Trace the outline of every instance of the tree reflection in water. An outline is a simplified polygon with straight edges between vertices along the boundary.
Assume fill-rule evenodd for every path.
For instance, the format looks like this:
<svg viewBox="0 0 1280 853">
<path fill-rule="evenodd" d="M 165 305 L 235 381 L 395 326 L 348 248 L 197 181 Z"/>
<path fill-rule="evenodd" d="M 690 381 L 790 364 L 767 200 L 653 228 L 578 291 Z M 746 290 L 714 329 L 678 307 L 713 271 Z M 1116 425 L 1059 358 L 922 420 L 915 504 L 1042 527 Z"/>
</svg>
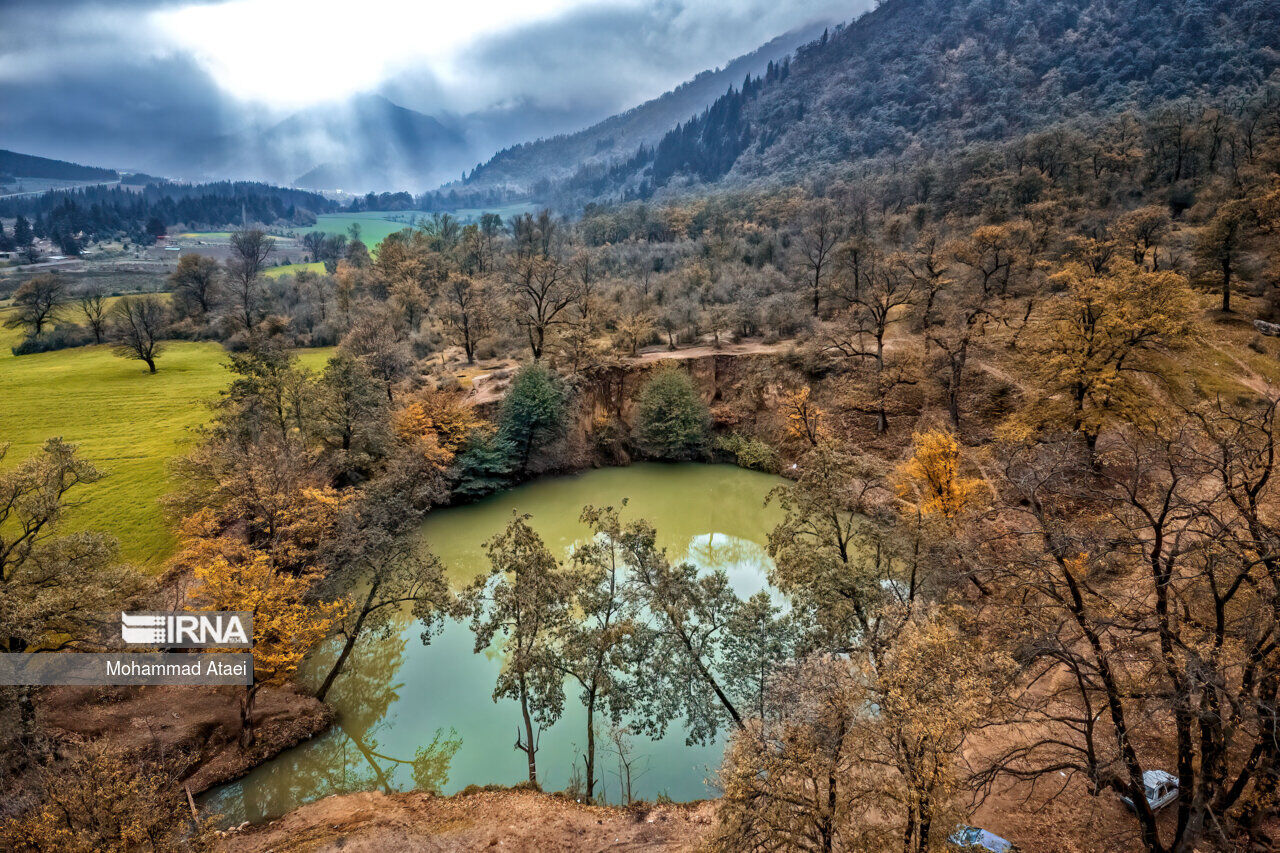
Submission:
<svg viewBox="0 0 1280 853">
<path fill-rule="evenodd" d="M 394 633 L 389 636 L 370 636 L 362 638 L 330 691 L 329 700 L 342 711 L 332 729 L 315 740 L 289 751 L 263 766 L 250 784 L 246 782 L 222 789 L 207 802 L 211 810 L 222 814 L 224 823 L 234 825 L 246 820 L 256 823 L 269 819 L 300 804 L 338 793 L 381 789 L 389 793 L 411 787 L 439 793 L 447 783 L 451 761 L 463 742 L 454 729 L 437 729 L 430 743 L 417 748 L 413 755 L 394 755 L 383 749 L 378 738 L 394 726 L 395 717 L 387 712 L 400 697 L 395 677 L 404 662 L 407 635 Z M 320 652 L 308 667 L 309 673 L 326 673 L 338 651 L 338 642 Z"/>
</svg>

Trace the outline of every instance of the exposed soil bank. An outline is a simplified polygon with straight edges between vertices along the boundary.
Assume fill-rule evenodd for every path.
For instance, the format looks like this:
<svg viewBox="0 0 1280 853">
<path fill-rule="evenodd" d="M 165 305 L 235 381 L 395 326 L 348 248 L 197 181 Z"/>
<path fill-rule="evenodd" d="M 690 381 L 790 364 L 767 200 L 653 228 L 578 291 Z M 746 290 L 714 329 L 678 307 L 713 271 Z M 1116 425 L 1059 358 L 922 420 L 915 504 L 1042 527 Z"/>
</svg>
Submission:
<svg viewBox="0 0 1280 853">
<path fill-rule="evenodd" d="M 290 689 L 267 688 L 260 691 L 255 703 L 256 743 L 246 751 L 238 747 L 240 728 L 237 695 L 229 689 L 167 687 L 105 688 L 54 687 L 42 693 L 37 704 L 38 718 L 54 737 L 74 748 L 74 744 L 92 741 L 126 754 L 178 761 L 180 780 L 195 794 L 237 777 L 266 760 L 327 729 L 333 720 L 333 711 L 315 699 Z"/>
<path fill-rule="evenodd" d="M 302 807 L 274 822 L 225 835 L 219 848 L 228 853 L 284 853 L 288 851 L 451 851 L 496 849 L 518 851 L 690 851 L 696 849 L 713 827 L 713 803 L 705 802 L 624 808 L 582 805 L 564 798 L 529 791 L 501 790 L 442 797 L 420 792 L 392 794 L 373 792 L 330 797 Z"/>
</svg>

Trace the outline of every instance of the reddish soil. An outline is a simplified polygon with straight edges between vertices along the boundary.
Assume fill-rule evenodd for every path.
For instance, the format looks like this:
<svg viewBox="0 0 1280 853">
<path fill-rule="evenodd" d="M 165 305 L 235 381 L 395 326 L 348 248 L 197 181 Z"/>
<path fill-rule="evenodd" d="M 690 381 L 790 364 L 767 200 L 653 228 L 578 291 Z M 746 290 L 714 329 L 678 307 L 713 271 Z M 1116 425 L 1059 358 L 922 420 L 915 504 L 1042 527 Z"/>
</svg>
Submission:
<svg viewBox="0 0 1280 853">
<path fill-rule="evenodd" d="M 301 808 L 270 824 L 225 834 L 219 848 L 227 853 L 285 853 L 289 851 L 343 851 L 347 853 L 382 851 L 450 851 L 495 849 L 536 853 L 544 851 L 694 851 L 713 826 L 713 804 L 708 802 L 623 808 L 581 805 L 568 799 L 526 791 L 502 790 L 444 797 L 419 792 L 395 794 L 363 793 L 330 797 Z"/>
</svg>

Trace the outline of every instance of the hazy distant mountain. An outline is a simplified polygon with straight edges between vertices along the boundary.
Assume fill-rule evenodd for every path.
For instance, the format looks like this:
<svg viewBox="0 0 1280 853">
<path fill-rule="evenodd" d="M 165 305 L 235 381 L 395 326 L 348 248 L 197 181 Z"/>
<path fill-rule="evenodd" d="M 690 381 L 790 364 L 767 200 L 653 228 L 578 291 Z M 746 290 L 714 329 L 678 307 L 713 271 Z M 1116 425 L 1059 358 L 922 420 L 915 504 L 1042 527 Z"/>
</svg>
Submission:
<svg viewBox="0 0 1280 853">
<path fill-rule="evenodd" d="M 327 105 L 300 111 L 275 124 L 220 139 L 203 162 L 203 171 L 212 175 L 231 175 L 318 190 L 420 189 L 457 174 L 468 150 L 464 134 L 432 117 L 398 105 L 379 95 L 362 95 L 340 105 Z"/>
<path fill-rule="evenodd" d="M 326 106 L 299 112 L 273 126 L 226 139 L 221 152 L 209 162 L 206 172 L 256 178 L 315 190 L 421 190 L 453 180 L 493 150 L 484 146 L 492 138 L 511 138 L 511 109 L 460 116 L 433 117 L 398 105 L 381 95 L 364 95 L 340 107 Z M 822 32 L 823 24 L 786 33 L 720 69 L 704 71 L 677 89 L 582 131 L 514 149 L 508 149 L 490 160 L 490 179 L 519 184 L 542 177 L 561 178 L 581 162 L 615 158 L 638 140 L 654 142 L 676 122 L 702 109 L 749 74 L 760 74 L 771 60 L 777 60 Z"/>
<path fill-rule="evenodd" d="M 888 152 L 998 140 L 1078 116 L 1083 119 L 1129 108 L 1144 109 L 1192 94 L 1226 95 L 1259 87 L 1280 70 L 1280 3 L 1249 0 L 974 0 L 888 0 L 873 11 L 798 50 L 792 63 L 723 95 L 705 109 L 687 110 L 655 140 L 656 120 L 635 126 L 622 114 L 578 135 L 523 145 L 500 153 L 448 192 L 493 203 L 506 194 L 569 207 L 594 199 L 645 197 L 666 187 L 723 181 L 796 180 L 831 167 Z M 537 184 L 539 177 L 565 178 L 557 184 Z"/>
<path fill-rule="evenodd" d="M 465 182 L 467 188 L 526 192 L 538 181 L 566 178 L 583 165 L 604 163 L 632 155 L 641 144 L 652 145 L 675 125 L 704 109 L 733 86 L 740 86 L 746 76 L 762 74 L 770 62 L 781 61 L 801 45 L 817 39 L 828 25 L 819 23 L 778 36 L 749 54 L 739 57 L 720 69 L 705 71 L 670 92 L 577 132 L 517 145 L 499 152 L 472 173 Z"/>
</svg>

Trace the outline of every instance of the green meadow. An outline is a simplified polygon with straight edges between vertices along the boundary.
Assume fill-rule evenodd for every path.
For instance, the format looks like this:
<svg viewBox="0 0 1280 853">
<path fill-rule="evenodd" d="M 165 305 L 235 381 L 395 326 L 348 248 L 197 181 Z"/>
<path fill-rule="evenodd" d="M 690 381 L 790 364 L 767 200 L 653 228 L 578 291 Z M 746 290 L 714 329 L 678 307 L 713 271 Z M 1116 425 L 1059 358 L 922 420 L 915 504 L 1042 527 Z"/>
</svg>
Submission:
<svg viewBox="0 0 1280 853">
<path fill-rule="evenodd" d="M 361 240 L 372 250 L 388 236 L 410 226 L 408 220 L 416 214 L 409 212 L 397 212 L 391 213 L 367 212 L 354 214 L 320 214 L 315 228 L 299 229 L 303 232 L 318 230 L 328 234 L 348 234 L 349 227 L 353 224 L 359 224 L 361 233 Z M 382 217 L 393 216 L 402 217 L 399 221 Z"/>
<path fill-rule="evenodd" d="M 167 461 L 190 448 L 197 428 L 209 417 L 208 404 L 228 382 L 224 350 L 214 343 L 172 342 L 158 360 L 158 373 L 151 376 L 140 362 L 114 356 L 107 345 L 14 357 L 9 348 L 19 337 L 12 329 L 0 331 L 0 444 L 9 443 L 8 453 L 0 464 L 11 467 L 38 450 L 45 439 L 54 435 L 79 445 L 82 454 L 106 475 L 101 481 L 71 493 L 81 503 L 70 511 L 64 528 L 106 531 L 119 538 L 122 556 L 146 570 L 157 571 L 174 546 L 175 539 L 162 513 L 160 498 L 175 487 L 168 477 Z M 305 366 L 320 370 L 329 355 L 330 349 L 303 350 L 299 355 Z"/>
<path fill-rule="evenodd" d="M 264 278 L 274 278 L 286 275 L 295 274 L 304 270 L 317 274 L 325 274 L 325 267 L 323 262 L 313 262 L 311 263 L 297 263 L 282 265 L 265 270 L 262 274 Z"/>
<path fill-rule="evenodd" d="M 347 234 L 351 224 L 359 224 L 361 231 L 361 238 L 372 251 L 385 237 L 411 226 L 410 222 L 420 223 L 430 218 L 432 214 L 419 211 L 363 211 L 365 212 L 320 215 L 314 228 L 298 229 L 303 232 L 317 229 L 327 234 Z M 478 220 L 481 214 L 487 212 L 498 213 L 505 220 L 536 209 L 532 204 L 513 204 L 494 208 L 469 208 L 454 210 L 449 213 L 466 224 Z"/>
</svg>

